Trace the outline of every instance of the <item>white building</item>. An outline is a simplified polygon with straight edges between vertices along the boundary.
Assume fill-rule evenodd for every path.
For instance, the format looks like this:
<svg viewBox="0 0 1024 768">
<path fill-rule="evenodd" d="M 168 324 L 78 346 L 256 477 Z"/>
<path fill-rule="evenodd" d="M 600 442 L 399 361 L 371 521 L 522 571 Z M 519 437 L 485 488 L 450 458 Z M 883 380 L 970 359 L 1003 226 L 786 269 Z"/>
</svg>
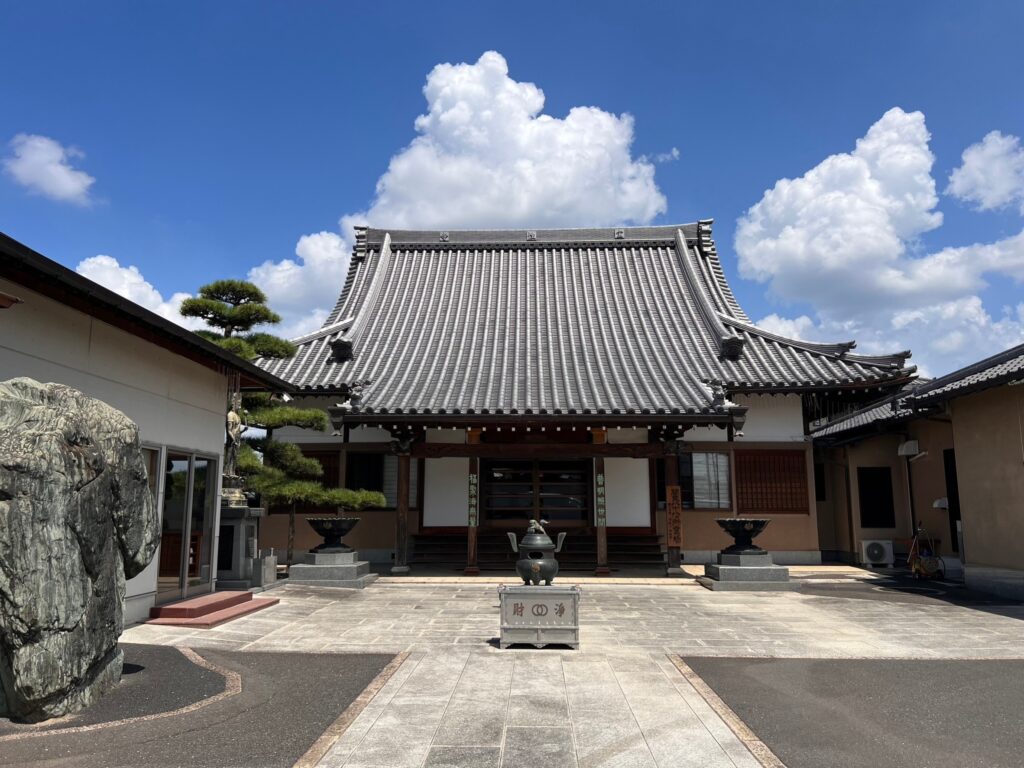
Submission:
<svg viewBox="0 0 1024 768">
<path fill-rule="evenodd" d="M 243 388 L 286 390 L 284 382 L 209 342 L 48 259 L 0 233 L 0 380 L 23 376 L 69 385 L 120 410 L 137 423 L 147 460 L 151 488 L 160 511 L 162 543 L 151 565 L 127 583 L 125 618 L 127 623 L 147 617 L 150 606 L 213 590 L 216 580 L 218 544 L 220 480 L 225 439 L 224 418 L 229 387 L 237 376 Z"/>
</svg>

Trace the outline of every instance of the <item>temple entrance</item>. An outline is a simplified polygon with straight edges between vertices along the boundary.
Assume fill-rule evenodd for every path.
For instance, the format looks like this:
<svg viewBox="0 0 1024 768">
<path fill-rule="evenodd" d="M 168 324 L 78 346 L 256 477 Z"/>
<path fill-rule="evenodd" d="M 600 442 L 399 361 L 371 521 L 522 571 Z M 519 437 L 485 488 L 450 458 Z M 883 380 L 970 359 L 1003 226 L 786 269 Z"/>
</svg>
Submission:
<svg viewBox="0 0 1024 768">
<path fill-rule="evenodd" d="M 530 519 L 547 520 L 556 529 L 589 527 L 592 516 L 592 460 L 552 459 L 539 460 L 517 459 L 483 459 L 481 463 L 481 527 L 522 530 Z"/>
</svg>

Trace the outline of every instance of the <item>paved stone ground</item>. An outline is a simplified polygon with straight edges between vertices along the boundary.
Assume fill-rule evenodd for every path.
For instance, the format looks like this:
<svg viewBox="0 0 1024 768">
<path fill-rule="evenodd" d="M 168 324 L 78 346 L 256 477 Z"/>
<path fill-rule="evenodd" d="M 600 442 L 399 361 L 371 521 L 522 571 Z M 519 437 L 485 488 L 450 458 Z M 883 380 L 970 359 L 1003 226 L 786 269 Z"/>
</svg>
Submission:
<svg viewBox="0 0 1024 768">
<path fill-rule="evenodd" d="M 140 625 L 126 631 L 124 641 L 252 651 L 337 652 L 410 652 L 410 657 L 319 763 L 325 768 L 368 766 L 661 766 L 761 766 L 730 727 L 672 665 L 666 654 L 696 657 L 843 659 L 1024 659 L 1024 605 L 965 606 L 912 591 L 891 591 L 894 584 L 861 571 L 858 577 L 822 571 L 814 593 L 712 593 L 687 580 L 647 584 L 584 584 L 581 608 L 581 650 L 497 650 L 498 604 L 495 584 L 460 580 L 444 583 L 416 583 L 387 579 L 363 591 L 286 586 L 274 591 L 281 604 L 208 631 Z M 858 600 L 826 588 L 837 581 L 872 597 Z"/>
</svg>

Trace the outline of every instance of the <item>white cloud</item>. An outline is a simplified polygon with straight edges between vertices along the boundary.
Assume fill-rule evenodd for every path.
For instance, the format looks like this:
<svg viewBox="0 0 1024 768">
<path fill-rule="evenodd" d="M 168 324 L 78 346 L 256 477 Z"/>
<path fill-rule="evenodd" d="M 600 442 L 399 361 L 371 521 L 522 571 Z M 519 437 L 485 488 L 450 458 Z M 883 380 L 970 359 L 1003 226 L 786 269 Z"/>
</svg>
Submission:
<svg viewBox="0 0 1024 768">
<path fill-rule="evenodd" d="M 298 260 L 287 259 L 279 262 L 267 261 L 249 271 L 248 279 L 261 287 L 268 296 L 269 305 L 283 317 L 283 323 L 268 330 L 291 339 L 321 326 L 337 298 L 346 273 L 351 252 L 350 243 L 331 231 L 301 236 L 295 250 Z"/>
<path fill-rule="evenodd" d="M 999 209 L 1017 203 L 1024 214 L 1024 150 L 1018 137 L 993 131 L 985 136 L 982 141 L 969 146 L 962 154 L 962 164 L 951 173 L 946 193 L 965 201 L 975 203 L 979 210 Z"/>
<path fill-rule="evenodd" d="M 182 317 L 179 313 L 180 304 L 191 295 L 183 292 L 173 294 L 170 298 L 165 300 L 157 289 L 145 279 L 136 266 L 121 266 L 117 259 L 107 255 L 98 255 L 84 259 L 75 269 L 81 275 L 103 286 L 125 298 L 177 324 L 192 330 L 204 328 L 205 324 L 199 319 Z"/>
<path fill-rule="evenodd" d="M 1024 327 L 1019 309 L 1007 309 L 996 319 L 985 308 L 979 294 L 987 287 L 989 278 L 1024 280 L 1024 233 L 995 242 L 947 248 L 920 256 L 919 236 L 942 225 L 932 171 L 933 160 L 923 114 L 893 108 L 874 124 L 851 152 L 832 155 L 797 179 L 780 179 L 738 222 L 735 242 L 741 275 L 768 284 L 770 295 L 781 301 L 811 305 L 814 314 L 790 319 L 774 313 L 758 322 L 781 334 L 815 340 L 857 340 L 860 352 L 874 353 L 911 348 L 920 367 L 929 373 L 942 373 L 1024 340 Z"/>
<path fill-rule="evenodd" d="M 633 119 L 629 114 L 616 115 L 591 106 L 574 107 L 562 118 L 543 114 L 544 94 L 535 84 L 509 78 L 507 62 L 498 52 L 485 52 L 476 63 L 439 64 L 428 74 L 424 90 L 428 111 L 415 119 L 416 138 L 394 156 L 377 183 L 375 196 L 367 210 L 341 217 L 342 237 L 320 243 L 328 253 L 315 258 L 299 253 L 300 261 L 267 262 L 249 273 L 272 297 L 272 305 L 285 316 L 289 329 L 311 330 L 316 317 L 325 315 L 338 296 L 350 250 L 351 225 L 355 222 L 390 228 L 532 228 L 647 223 L 666 210 L 666 201 L 654 181 L 655 166 L 644 157 L 632 157 Z M 679 153 L 675 148 L 655 161 L 673 160 Z M 306 237 L 328 238 L 329 232 Z M 274 280 L 288 286 L 278 291 Z"/>
<path fill-rule="evenodd" d="M 83 171 L 72 167 L 71 160 L 84 157 L 84 153 L 73 147 L 65 147 L 53 139 L 45 136 L 18 133 L 10 142 L 12 153 L 3 160 L 5 171 L 18 183 L 33 192 L 55 200 L 87 205 L 91 202 L 89 191 L 96 179 Z"/>
</svg>

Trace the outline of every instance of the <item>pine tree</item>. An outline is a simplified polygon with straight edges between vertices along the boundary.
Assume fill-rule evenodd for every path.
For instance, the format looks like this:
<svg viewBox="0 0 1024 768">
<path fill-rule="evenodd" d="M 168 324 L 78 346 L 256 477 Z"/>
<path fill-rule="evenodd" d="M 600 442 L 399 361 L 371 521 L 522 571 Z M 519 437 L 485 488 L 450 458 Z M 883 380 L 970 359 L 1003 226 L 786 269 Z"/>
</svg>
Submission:
<svg viewBox="0 0 1024 768">
<path fill-rule="evenodd" d="M 276 396 L 269 393 L 253 393 L 235 401 L 231 406 L 250 425 L 266 431 L 263 437 L 247 437 L 239 447 L 235 469 L 245 480 L 246 487 L 261 496 L 264 504 L 289 507 L 288 563 L 293 559 L 297 508 L 308 506 L 332 506 L 351 511 L 386 506 L 385 497 L 378 492 L 325 488 L 321 482 L 322 468 L 318 461 L 303 456 L 297 445 L 273 439 L 273 430 L 289 426 L 324 431 L 329 420 L 323 410 L 286 405 Z M 237 280 L 220 280 L 200 287 L 198 298 L 185 299 L 180 310 L 183 316 L 200 318 L 217 331 L 198 331 L 199 335 L 249 361 L 257 357 L 281 359 L 293 356 L 297 350 L 290 342 L 267 333 L 252 331 L 255 326 L 279 323 L 282 318 L 267 307 L 265 294 L 253 283 Z"/>
</svg>

